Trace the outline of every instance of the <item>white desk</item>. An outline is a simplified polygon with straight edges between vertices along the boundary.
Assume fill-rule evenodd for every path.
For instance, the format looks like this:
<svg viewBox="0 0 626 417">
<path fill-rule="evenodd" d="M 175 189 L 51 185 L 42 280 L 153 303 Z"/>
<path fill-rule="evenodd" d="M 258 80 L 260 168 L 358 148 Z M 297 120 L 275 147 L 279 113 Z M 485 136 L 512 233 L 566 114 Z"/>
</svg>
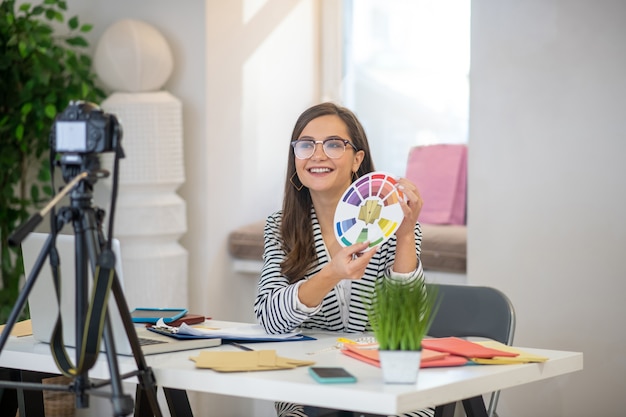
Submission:
<svg viewBox="0 0 626 417">
<path fill-rule="evenodd" d="M 583 353 L 525 348 L 526 351 L 549 357 L 546 363 L 515 365 L 488 365 L 422 369 L 415 385 L 392 385 L 382 383 L 381 369 L 343 355 L 337 350 L 310 355 L 306 352 L 316 352 L 335 343 L 338 334 L 311 333 L 319 339 L 313 341 L 248 344 L 255 349 L 275 349 L 280 356 L 316 361 L 317 366 L 342 366 L 358 377 L 357 384 L 318 384 L 308 374 L 306 367 L 289 370 L 254 372 L 226 373 L 197 369 L 189 358 L 199 351 L 188 351 L 146 356 L 146 362 L 153 369 L 158 386 L 186 390 L 274 401 L 285 401 L 329 408 L 351 410 L 384 415 L 395 414 L 431 406 L 443 405 L 494 391 L 545 379 L 581 370 L 583 366 Z M 17 339 L 12 337 L 0 355 L 0 367 L 14 368 L 41 372 L 58 373 L 49 352 L 48 345 L 37 343 L 30 337 Z M 105 358 L 101 358 L 90 372 L 90 377 L 96 379 L 108 379 L 108 366 Z M 120 357 L 118 362 L 121 373 L 129 372 L 135 369 L 133 357 Z M 234 346 L 224 345 L 213 349 L 236 350 Z M 215 326 L 224 326 L 225 322 L 213 322 Z"/>
</svg>

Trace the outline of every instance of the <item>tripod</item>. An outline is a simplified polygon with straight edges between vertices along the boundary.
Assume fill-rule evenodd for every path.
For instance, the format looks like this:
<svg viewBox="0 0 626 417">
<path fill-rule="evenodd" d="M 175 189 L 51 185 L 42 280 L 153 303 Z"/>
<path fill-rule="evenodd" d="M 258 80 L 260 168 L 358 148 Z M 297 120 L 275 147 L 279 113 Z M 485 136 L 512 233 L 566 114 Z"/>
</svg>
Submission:
<svg viewBox="0 0 626 417">
<path fill-rule="evenodd" d="M 122 288 L 114 269 L 115 261 L 112 251 L 102 232 L 103 211 L 92 206 L 92 190 L 97 177 L 88 171 L 84 171 L 73 178 L 45 209 L 31 218 L 25 225 L 32 229 L 45 213 L 65 195 L 70 194 L 70 206 L 61 208 L 58 214 L 51 219 L 53 233 L 48 237 L 12 310 L 0 340 L 0 355 L 19 315 L 23 309 L 45 260 L 49 257 L 54 271 L 55 263 L 58 267 L 58 255 L 54 246 L 55 231 L 72 222 L 75 236 L 75 248 L 76 292 L 75 296 L 76 340 L 76 368 L 72 365 L 63 344 L 62 331 L 62 321 L 58 319 L 51 346 L 59 369 L 74 380 L 68 385 L 43 384 L 23 381 L 14 382 L 0 381 L 0 387 L 39 390 L 67 391 L 75 393 L 77 409 L 89 407 L 89 394 L 111 398 L 114 417 L 120 417 L 132 413 L 134 408 L 133 399 L 122 391 L 122 379 L 137 377 L 139 384 L 136 397 L 138 407 L 147 401 L 154 416 L 161 416 L 156 394 L 156 382 L 152 370 L 145 361 Z M 117 357 L 109 315 L 106 310 L 109 290 L 113 295 L 123 323 L 136 365 L 137 370 L 121 375 L 117 361 Z M 94 382 L 90 380 L 88 372 L 99 354 L 100 336 L 103 340 L 110 374 L 110 380 Z M 91 305 L 88 301 L 89 286 L 88 279 L 90 266 L 94 274 L 94 287 Z M 12 244 L 20 243 L 30 231 L 24 233 L 22 228 L 12 236 Z M 110 393 L 97 390 L 108 385 L 112 386 Z M 110 272 L 108 282 L 98 271 Z M 99 320 L 98 314 L 103 315 L 104 320 Z"/>
</svg>

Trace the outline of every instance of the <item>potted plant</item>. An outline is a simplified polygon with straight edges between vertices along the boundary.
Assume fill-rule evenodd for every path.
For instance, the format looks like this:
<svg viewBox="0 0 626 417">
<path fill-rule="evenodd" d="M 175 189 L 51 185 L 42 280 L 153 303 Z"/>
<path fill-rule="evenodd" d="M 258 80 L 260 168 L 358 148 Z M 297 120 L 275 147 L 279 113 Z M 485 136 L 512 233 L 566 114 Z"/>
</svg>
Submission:
<svg viewBox="0 0 626 417">
<path fill-rule="evenodd" d="M 389 383 L 415 383 L 420 365 L 421 355 L 421 342 L 428 331 L 435 315 L 438 303 L 437 292 L 437 285 L 425 284 L 423 277 L 413 280 L 381 279 L 377 281 L 372 300 L 367 306 L 368 317 L 379 346 L 379 355 L 384 382 Z"/>
<path fill-rule="evenodd" d="M 67 20 L 67 32 L 61 35 L 58 24 L 65 22 L 64 14 L 67 9 L 66 0 L 44 0 L 41 4 L 33 6 L 29 3 L 16 4 L 16 0 L 5 0 L 0 3 L 0 252 L 1 259 L 0 324 L 5 322 L 19 294 L 23 268 L 21 250 L 8 246 L 8 237 L 29 215 L 33 208 L 41 207 L 51 195 L 49 161 L 49 134 L 56 114 L 64 110 L 71 100 L 82 99 L 98 103 L 106 94 L 95 85 L 95 74 L 91 69 L 91 58 L 85 53 L 89 43 L 81 36 L 92 29 L 91 25 L 81 24 L 76 16 Z"/>
</svg>

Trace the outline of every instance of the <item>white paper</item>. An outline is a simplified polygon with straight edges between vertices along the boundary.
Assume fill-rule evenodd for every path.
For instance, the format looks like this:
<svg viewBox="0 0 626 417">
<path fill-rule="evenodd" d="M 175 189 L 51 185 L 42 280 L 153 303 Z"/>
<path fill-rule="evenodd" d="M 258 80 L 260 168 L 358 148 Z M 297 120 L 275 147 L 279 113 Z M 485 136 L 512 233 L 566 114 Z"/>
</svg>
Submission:
<svg viewBox="0 0 626 417">
<path fill-rule="evenodd" d="M 300 332 L 293 332 L 282 334 L 268 334 L 261 325 L 255 324 L 240 326 L 215 329 L 216 328 L 204 328 L 197 326 L 193 327 L 183 323 L 178 329 L 177 333 L 180 335 L 185 335 L 202 336 L 229 339 L 263 339 L 282 340 L 301 337 Z"/>
</svg>

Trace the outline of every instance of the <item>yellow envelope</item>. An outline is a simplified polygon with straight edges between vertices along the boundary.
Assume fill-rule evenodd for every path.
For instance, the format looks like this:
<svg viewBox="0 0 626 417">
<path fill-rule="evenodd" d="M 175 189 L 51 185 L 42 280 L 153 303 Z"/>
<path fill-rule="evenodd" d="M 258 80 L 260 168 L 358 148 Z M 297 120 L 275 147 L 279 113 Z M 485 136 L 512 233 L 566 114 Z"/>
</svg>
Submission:
<svg viewBox="0 0 626 417">
<path fill-rule="evenodd" d="M 14 336 L 19 337 L 32 335 L 32 324 L 30 319 L 24 321 L 16 322 L 11 330 L 11 335 Z M 5 330 L 6 325 L 0 325 L 0 334 Z"/>
<path fill-rule="evenodd" d="M 474 342 L 486 347 L 509 352 L 518 353 L 518 356 L 512 357 L 499 357 L 497 356 L 489 359 L 477 358 L 471 358 L 471 361 L 480 364 L 515 364 L 537 362 L 546 362 L 549 358 L 525 352 L 517 348 L 495 341 L 480 341 L 478 342 Z"/>
<path fill-rule="evenodd" d="M 196 364 L 196 368 L 212 369 L 219 372 L 255 371 L 268 370 L 292 369 L 298 366 L 305 366 L 314 364 L 314 362 L 287 358 L 277 356 L 275 350 L 261 350 L 257 351 L 232 352 L 226 351 L 201 351 L 197 357 L 190 357 Z"/>
<path fill-rule="evenodd" d="M 305 366 L 310 366 L 315 364 L 315 362 L 313 361 L 300 360 L 296 359 L 288 358 L 277 356 L 277 364 L 279 365 L 286 364 L 291 365 L 296 367 Z"/>
</svg>

